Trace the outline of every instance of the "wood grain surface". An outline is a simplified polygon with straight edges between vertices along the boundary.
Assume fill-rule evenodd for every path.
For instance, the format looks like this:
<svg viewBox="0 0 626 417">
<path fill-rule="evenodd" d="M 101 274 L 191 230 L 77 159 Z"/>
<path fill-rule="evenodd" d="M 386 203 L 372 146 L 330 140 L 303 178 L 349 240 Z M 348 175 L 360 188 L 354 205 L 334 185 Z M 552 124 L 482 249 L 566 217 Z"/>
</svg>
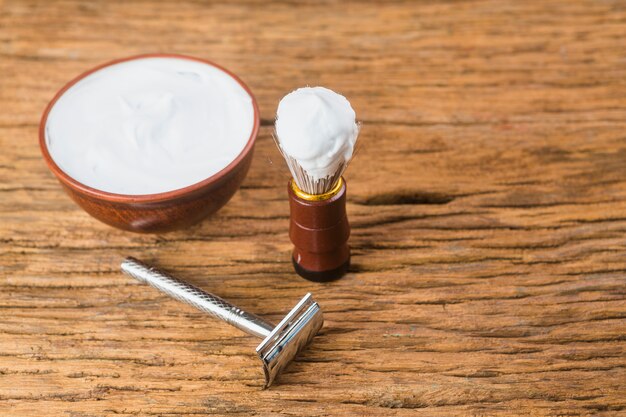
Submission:
<svg viewBox="0 0 626 417">
<path fill-rule="evenodd" d="M 625 415 L 626 407 L 626 3 L 622 1 L 532 1 L 344 2 L 66 1 L 0 0 L 0 415 L 7 416 L 239 415 L 244 416 L 471 416 L 512 415 L 548 416 Z M 252 168 L 241 189 L 226 207 L 196 228 L 170 234 L 142 235 L 119 231 L 93 220 L 70 201 L 43 163 L 37 143 L 38 120 L 47 102 L 66 81 L 95 65 L 114 58 L 149 52 L 177 52 L 211 59 L 238 73 L 257 95 L 263 120 Z M 363 123 L 359 152 L 348 172 L 348 211 L 352 227 L 353 269 L 343 280 L 328 284 L 313 284 L 296 277 L 289 260 L 287 172 L 270 135 L 278 99 L 291 90 L 306 84 L 327 86 L 348 96 Z M 253 351 L 257 341 L 120 274 L 119 263 L 127 254 L 155 264 L 276 322 L 309 290 L 325 309 L 326 325 L 319 337 L 270 390 L 261 390 L 263 377 Z"/>
</svg>

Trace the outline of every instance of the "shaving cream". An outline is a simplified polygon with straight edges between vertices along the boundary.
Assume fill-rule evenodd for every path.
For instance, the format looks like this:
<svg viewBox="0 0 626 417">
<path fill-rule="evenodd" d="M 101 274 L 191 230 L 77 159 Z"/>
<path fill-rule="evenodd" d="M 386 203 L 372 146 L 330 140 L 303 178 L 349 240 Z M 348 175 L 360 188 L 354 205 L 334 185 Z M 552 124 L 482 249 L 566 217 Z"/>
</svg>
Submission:
<svg viewBox="0 0 626 417">
<path fill-rule="evenodd" d="M 296 90 L 288 94 L 280 101 L 277 112 L 276 131 L 279 143 L 284 153 L 293 158 L 300 164 L 313 179 L 320 179 L 334 175 L 340 165 L 350 161 L 358 135 L 358 127 L 355 120 L 355 112 L 347 99 L 343 96 L 323 87 L 305 87 Z"/>
<path fill-rule="evenodd" d="M 105 67 L 90 74 L 73 85 L 55 102 L 48 115 L 45 127 L 46 145 L 53 160 L 66 174 L 83 184 L 102 191 L 128 195 L 142 195 L 166 192 L 186 187 L 202 181 L 222 170 L 242 152 L 250 138 L 254 125 L 254 108 L 251 96 L 231 75 L 216 67 L 199 61 L 173 57 L 147 57 L 130 60 Z"/>
</svg>

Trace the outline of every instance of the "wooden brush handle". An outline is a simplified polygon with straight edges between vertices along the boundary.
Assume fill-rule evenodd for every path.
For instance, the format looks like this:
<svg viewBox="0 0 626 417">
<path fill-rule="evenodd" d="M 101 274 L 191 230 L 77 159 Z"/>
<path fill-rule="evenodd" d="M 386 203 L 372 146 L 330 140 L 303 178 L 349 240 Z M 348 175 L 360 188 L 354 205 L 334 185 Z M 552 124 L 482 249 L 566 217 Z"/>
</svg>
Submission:
<svg viewBox="0 0 626 417">
<path fill-rule="evenodd" d="M 288 186 L 290 207 L 290 224 L 289 235 L 294 245 L 293 256 L 293 262 L 296 272 L 304 278 L 314 281 L 328 281 L 340 278 L 348 271 L 350 257 L 350 251 L 347 243 L 350 233 L 350 228 L 346 212 L 346 186 L 344 180 L 338 193 L 327 199 L 319 201 L 313 201 L 302 198 L 295 193 L 290 182 Z"/>
</svg>

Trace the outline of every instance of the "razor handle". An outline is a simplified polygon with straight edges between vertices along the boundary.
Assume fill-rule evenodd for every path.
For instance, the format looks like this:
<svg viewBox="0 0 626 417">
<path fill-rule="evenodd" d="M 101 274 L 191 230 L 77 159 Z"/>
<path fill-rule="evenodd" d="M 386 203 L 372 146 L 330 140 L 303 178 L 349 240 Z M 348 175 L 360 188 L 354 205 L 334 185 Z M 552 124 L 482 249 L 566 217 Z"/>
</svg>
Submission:
<svg viewBox="0 0 626 417">
<path fill-rule="evenodd" d="M 133 278 L 146 283 L 166 294 L 178 300 L 182 301 L 227 323 L 249 334 L 265 339 L 274 328 L 274 325 L 251 313 L 245 311 L 217 296 L 204 291 L 163 271 L 145 264 L 130 256 L 124 260 L 121 265 L 122 271 Z"/>
</svg>

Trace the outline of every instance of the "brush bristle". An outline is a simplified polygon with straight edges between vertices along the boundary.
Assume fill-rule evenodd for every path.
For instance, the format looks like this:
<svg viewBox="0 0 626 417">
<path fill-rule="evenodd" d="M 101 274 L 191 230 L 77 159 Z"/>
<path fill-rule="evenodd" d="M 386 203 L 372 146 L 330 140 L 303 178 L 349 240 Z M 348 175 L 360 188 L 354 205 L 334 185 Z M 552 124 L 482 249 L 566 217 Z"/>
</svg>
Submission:
<svg viewBox="0 0 626 417">
<path fill-rule="evenodd" d="M 341 177 L 347 166 L 345 162 L 339 165 L 337 169 L 333 174 L 323 178 L 317 179 L 308 174 L 306 170 L 299 164 L 297 160 L 287 155 L 283 152 L 284 157 L 291 173 L 298 188 L 308 194 L 317 195 L 324 194 L 330 191 L 334 188 Z"/>
<path fill-rule="evenodd" d="M 316 178 L 311 175 L 299 164 L 297 160 L 286 153 L 283 149 L 281 145 L 276 132 L 274 132 L 273 137 L 278 148 L 285 160 L 295 182 L 299 189 L 308 194 L 317 195 L 328 193 L 335 187 L 345 171 L 350 161 L 351 160 L 345 160 L 337 166 L 336 170 L 331 174 L 323 178 Z M 357 127 L 360 131 L 360 123 L 357 123 Z M 356 142 L 355 144 L 355 150 L 356 152 Z M 358 135 L 357 142 L 358 144 Z"/>
</svg>

